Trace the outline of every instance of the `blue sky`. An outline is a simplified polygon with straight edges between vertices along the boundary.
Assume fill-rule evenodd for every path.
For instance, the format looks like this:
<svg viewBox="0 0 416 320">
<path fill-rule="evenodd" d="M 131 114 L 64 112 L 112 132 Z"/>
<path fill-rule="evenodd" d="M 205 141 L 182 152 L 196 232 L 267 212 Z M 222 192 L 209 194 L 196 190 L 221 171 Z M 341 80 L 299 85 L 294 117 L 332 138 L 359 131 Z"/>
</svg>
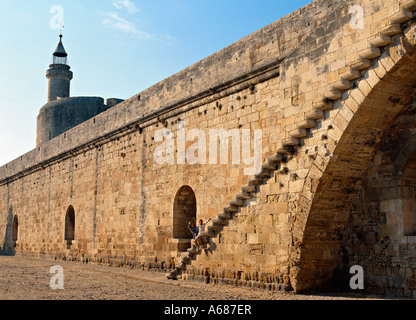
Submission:
<svg viewBox="0 0 416 320">
<path fill-rule="evenodd" d="M 47 80 L 45 76 L 54 50 L 59 40 L 59 29 L 54 29 L 60 17 L 59 11 L 51 11 L 55 5 L 63 9 L 64 43 L 74 78 L 71 83 L 71 96 L 99 96 L 105 99 L 113 97 L 127 99 L 158 82 L 307 4 L 310 0 L 287 1 L 275 0 L 157 0 L 153 1 L 131 0 L 70 0 L 0 0 L 0 9 L 0 166 L 5 164 L 35 148 L 36 140 L 36 118 L 41 107 L 47 102 Z"/>
</svg>

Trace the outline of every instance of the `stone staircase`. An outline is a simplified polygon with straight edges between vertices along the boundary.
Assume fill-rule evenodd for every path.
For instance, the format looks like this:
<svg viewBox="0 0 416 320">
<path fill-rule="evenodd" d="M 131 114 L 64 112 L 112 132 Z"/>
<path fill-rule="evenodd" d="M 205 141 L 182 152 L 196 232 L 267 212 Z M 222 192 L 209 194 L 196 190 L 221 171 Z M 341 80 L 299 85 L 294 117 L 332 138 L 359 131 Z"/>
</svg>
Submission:
<svg viewBox="0 0 416 320">
<path fill-rule="evenodd" d="M 343 92 L 351 90 L 352 81 L 359 79 L 362 71 L 370 68 L 372 60 L 381 57 L 381 48 L 392 44 L 392 37 L 403 32 L 404 24 L 413 19 L 416 11 L 416 0 L 408 0 L 401 3 L 400 11 L 389 19 L 389 24 L 378 31 L 377 37 L 370 42 L 370 47 L 358 53 L 358 59 L 348 67 L 346 72 L 340 75 L 339 81 L 333 84 L 328 91 L 312 111 L 307 114 L 304 121 L 299 126 L 296 130 L 290 132 L 288 137 L 282 143 L 282 147 L 262 165 L 261 172 L 248 182 L 236 196 L 212 222 L 212 223 L 202 235 L 205 249 L 211 239 L 216 237 L 223 229 L 227 225 L 228 221 L 234 218 L 240 208 L 247 206 L 249 202 L 260 190 L 260 186 L 267 183 L 267 180 L 273 176 L 275 172 L 281 169 L 282 164 L 287 163 L 296 152 L 300 146 L 301 140 L 307 138 L 310 131 L 317 127 L 317 121 L 324 118 L 324 112 L 333 108 L 334 102 L 342 98 Z M 179 265 L 171 272 L 167 275 L 167 279 L 176 280 L 197 257 L 202 252 L 193 245 L 185 254 L 180 257 L 181 261 Z"/>
</svg>

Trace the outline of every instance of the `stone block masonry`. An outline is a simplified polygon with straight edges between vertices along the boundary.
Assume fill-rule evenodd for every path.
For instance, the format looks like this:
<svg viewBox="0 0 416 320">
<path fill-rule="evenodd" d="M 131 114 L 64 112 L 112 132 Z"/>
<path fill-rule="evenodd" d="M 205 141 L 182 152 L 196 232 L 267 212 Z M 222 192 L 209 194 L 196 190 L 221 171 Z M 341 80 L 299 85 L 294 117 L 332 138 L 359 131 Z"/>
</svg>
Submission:
<svg viewBox="0 0 416 320">
<path fill-rule="evenodd" d="M 415 195 L 414 139 L 410 138 L 415 130 L 413 93 L 416 80 L 416 26 L 414 20 L 415 1 L 317 1 L 304 7 L 66 132 L 0 169 L 0 246 L 5 254 L 46 256 L 61 259 L 166 270 L 170 277 L 275 290 L 302 292 L 332 287 L 349 291 L 349 267 L 360 264 L 365 271 L 365 291 L 369 292 L 414 297 Z M 188 128 L 202 130 L 208 137 L 210 129 L 262 130 L 263 162 L 261 171 L 254 176 L 245 176 L 243 164 L 156 164 L 153 158 L 160 142 L 155 141 L 156 132 L 164 128 L 178 137 L 178 124 L 183 120 Z M 191 220 L 204 220 L 213 217 L 204 234 L 205 249 L 197 253 L 183 227 Z M 350 22 L 358 17 L 350 11 L 354 5 L 362 8 L 362 30 Z M 227 148 L 232 155 L 232 143 Z"/>
</svg>

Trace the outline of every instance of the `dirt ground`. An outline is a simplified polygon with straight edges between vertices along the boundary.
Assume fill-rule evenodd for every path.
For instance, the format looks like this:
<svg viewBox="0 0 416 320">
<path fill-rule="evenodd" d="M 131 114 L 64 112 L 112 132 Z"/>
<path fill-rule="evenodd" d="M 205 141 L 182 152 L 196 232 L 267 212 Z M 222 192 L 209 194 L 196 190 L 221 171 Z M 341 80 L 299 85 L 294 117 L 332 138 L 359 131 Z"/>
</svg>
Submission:
<svg viewBox="0 0 416 320">
<path fill-rule="evenodd" d="M 171 281 L 167 280 L 164 273 L 110 267 L 98 265 L 84 264 L 74 262 L 52 261 L 30 258 L 0 256 L 0 300 L 159 300 L 280 300 L 348 300 L 361 299 L 361 296 L 353 297 L 334 295 L 307 296 L 288 293 L 258 291 L 245 288 L 239 288 L 230 286 L 206 284 L 198 282 L 184 281 Z M 62 266 L 64 288 L 53 290 L 50 285 L 50 280 L 56 275 L 49 273 L 52 266 Z M 366 299 L 376 299 L 376 297 L 366 297 Z"/>
</svg>

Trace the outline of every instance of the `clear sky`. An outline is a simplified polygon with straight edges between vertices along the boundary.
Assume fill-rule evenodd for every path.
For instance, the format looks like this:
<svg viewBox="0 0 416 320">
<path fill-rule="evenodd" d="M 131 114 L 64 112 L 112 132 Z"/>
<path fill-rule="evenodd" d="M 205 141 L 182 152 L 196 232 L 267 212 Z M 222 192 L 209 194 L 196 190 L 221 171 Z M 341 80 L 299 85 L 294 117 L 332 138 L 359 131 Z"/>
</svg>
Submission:
<svg viewBox="0 0 416 320">
<path fill-rule="evenodd" d="M 74 78 L 71 83 L 71 96 L 99 96 L 105 99 L 113 97 L 127 99 L 162 80 L 311 2 L 311 0 L 261 0 L 255 1 L 241 0 L 92 0 L 0 0 L 0 166 L 5 164 L 34 149 L 36 144 L 36 118 L 40 109 L 47 101 L 47 80 L 45 76 L 54 50 L 58 43 L 59 29 L 54 29 L 63 16 L 63 41 Z M 56 5 L 64 11 L 53 10 Z"/>
</svg>

